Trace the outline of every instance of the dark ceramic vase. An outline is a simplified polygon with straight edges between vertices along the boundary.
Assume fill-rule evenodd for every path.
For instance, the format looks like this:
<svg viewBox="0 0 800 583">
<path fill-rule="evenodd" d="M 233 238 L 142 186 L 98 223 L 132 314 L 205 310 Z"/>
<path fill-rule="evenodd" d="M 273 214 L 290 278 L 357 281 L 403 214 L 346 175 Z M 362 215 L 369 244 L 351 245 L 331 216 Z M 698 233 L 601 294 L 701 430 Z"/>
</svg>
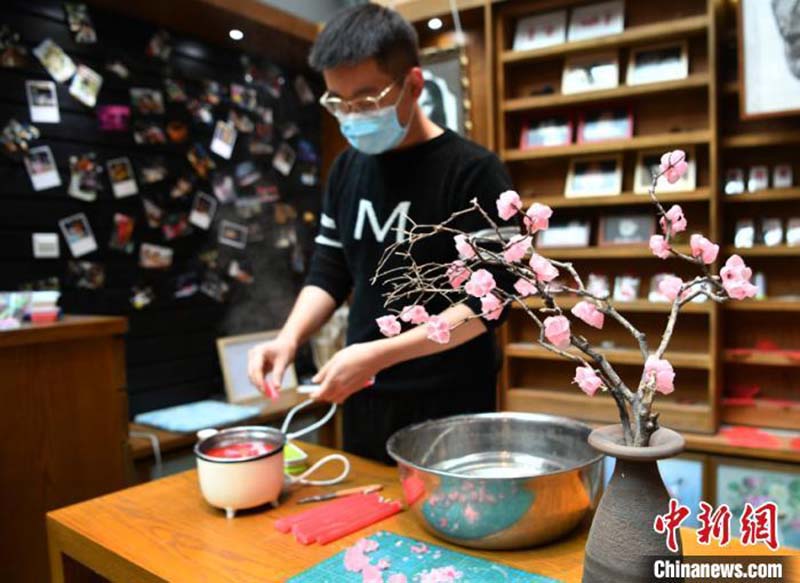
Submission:
<svg viewBox="0 0 800 583">
<path fill-rule="evenodd" d="M 652 556 L 666 556 L 683 557 L 679 539 L 679 551 L 673 554 L 667 549 L 665 535 L 656 533 L 653 526 L 655 517 L 668 511 L 669 495 L 658 470 L 657 461 L 674 456 L 684 449 L 685 441 L 681 435 L 669 429 L 660 428 L 651 437 L 649 447 L 634 447 L 624 445 L 621 425 L 610 425 L 593 430 L 588 440 L 592 447 L 617 459 L 612 478 L 605 491 L 593 519 L 585 550 L 583 583 L 649 583 L 652 579 Z"/>
</svg>

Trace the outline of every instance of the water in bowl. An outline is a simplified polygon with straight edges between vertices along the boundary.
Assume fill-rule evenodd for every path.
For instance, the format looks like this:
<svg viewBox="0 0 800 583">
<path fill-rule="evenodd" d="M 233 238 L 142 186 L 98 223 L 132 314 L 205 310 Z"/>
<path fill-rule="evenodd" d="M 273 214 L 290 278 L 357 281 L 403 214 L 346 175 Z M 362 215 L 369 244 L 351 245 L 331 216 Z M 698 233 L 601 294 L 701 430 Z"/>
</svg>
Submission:
<svg viewBox="0 0 800 583">
<path fill-rule="evenodd" d="M 567 464 L 558 460 L 543 457 L 526 453 L 505 451 L 471 453 L 457 458 L 444 460 L 432 466 L 432 469 L 446 472 L 466 477 L 491 478 L 522 478 L 554 472 L 566 469 Z"/>
</svg>

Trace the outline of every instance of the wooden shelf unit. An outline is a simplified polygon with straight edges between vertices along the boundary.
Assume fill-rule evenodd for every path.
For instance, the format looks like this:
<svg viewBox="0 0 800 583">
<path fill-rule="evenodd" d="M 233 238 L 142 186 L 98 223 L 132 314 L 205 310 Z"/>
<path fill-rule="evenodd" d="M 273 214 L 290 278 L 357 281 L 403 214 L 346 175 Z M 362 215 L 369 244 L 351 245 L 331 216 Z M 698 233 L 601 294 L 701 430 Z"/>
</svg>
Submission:
<svg viewBox="0 0 800 583">
<path fill-rule="evenodd" d="M 759 245 L 749 248 L 742 248 L 729 245 L 725 247 L 726 255 L 736 254 L 745 257 L 800 257 L 800 246 L 789 246 L 785 245 L 771 246 Z"/>
<path fill-rule="evenodd" d="M 557 210 L 551 222 L 557 219 L 562 208 L 570 217 L 594 221 L 596 216 L 642 211 L 652 203 L 647 195 L 633 194 L 633 175 L 638 152 L 695 148 L 697 186 L 692 192 L 663 193 L 659 198 L 665 204 L 688 204 L 686 216 L 710 238 L 720 239 L 717 153 L 716 1 L 679 0 L 667 10 L 652 3 L 626 2 L 626 30 L 620 34 L 526 51 L 511 51 L 513 30 L 518 18 L 582 4 L 579 0 L 551 0 L 544 4 L 513 0 L 494 7 L 496 55 L 496 145 L 527 205 L 536 200 Z M 596 421 L 616 422 L 617 408 L 609 396 L 596 397 L 591 405 L 567 375 L 556 376 L 555 367 L 563 366 L 564 359 L 534 344 L 524 326 L 534 326 L 523 309 L 513 309 L 501 335 L 505 349 L 499 401 L 503 409 L 547 412 Z M 658 403 L 663 422 L 675 428 L 712 433 L 717 429 L 717 402 L 719 357 L 719 306 L 711 302 L 689 305 L 676 331 L 677 346 L 665 354 L 678 371 L 678 392 L 682 376 L 692 383 L 691 403 L 662 398 Z M 519 133 L 527 121 L 557 115 L 571 118 L 575 122 L 583 111 L 629 107 L 635 120 L 632 138 L 598 142 L 520 149 Z M 688 78 L 643 85 L 626 85 L 625 74 L 629 49 L 676 40 L 688 42 L 690 61 Z M 570 198 L 556 194 L 565 183 L 567 163 L 571 158 L 609 154 L 623 157 L 623 194 L 612 196 Z M 566 59 L 575 54 L 616 51 L 620 62 L 620 84 L 617 88 L 574 94 L 560 94 L 560 71 Z M 583 269 L 617 274 L 620 260 L 655 260 L 647 245 L 539 249 L 540 254 L 554 259 L 579 261 Z M 643 297 L 635 301 L 614 303 L 622 313 L 642 320 L 651 332 L 665 325 L 669 304 L 651 303 Z M 612 364 L 627 367 L 630 374 L 644 363 L 641 353 L 611 334 L 617 347 L 602 351 Z M 556 92 L 530 95 L 542 75 Z M 558 305 L 567 310 L 576 304 L 575 298 L 562 298 Z M 662 271 L 674 270 L 679 266 L 672 260 L 664 263 Z M 641 296 L 646 296 L 650 281 L 643 279 Z M 689 253 L 687 244 L 676 245 L 678 251 Z M 617 324 L 608 321 L 601 335 Z M 538 306 L 541 300 L 531 299 L 529 305 Z"/>
<path fill-rule="evenodd" d="M 636 301 L 620 302 L 614 303 L 614 307 L 619 311 L 623 313 L 633 312 L 646 313 L 665 313 L 671 311 L 671 303 L 667 302 L 652 302 L 645 299 L 635 300 Z M 681 312 L 688 313 L 710 313 L 713 308 L 713 303 L 709 302 L 693 302 L 683 307 Z M 573 296 L 562 297 L 558 299 L 559 306 L 565 309 L 570 309 L 576 305 L 581 299 Z M 535 298 L 527 298 L 526 305 L 532 308 L 540 308 L 544 306 L 542 300 Z M 517 302 L 512 304 L 512 309 L 523 309 Z"/>
<path fill-rule="evenodd" d="M 777 189 L 766 189 L 750 193 L 746 193 L 737 195 L 728 195 L 724 197 L 725 204 L 732 204 L 755 203 L 779 201 L 800 201 L 800 188 L 779 188 Z"/>
</svg>

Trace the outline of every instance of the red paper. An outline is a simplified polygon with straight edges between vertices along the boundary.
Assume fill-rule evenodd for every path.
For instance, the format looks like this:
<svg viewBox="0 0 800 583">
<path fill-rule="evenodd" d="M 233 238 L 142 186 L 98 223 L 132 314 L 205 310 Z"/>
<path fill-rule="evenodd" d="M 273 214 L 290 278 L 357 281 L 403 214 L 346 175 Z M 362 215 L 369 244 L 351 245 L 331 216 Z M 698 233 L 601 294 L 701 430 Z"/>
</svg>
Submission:
<svg viewBox="0 0 800 583">
<path fill-rule="evenodd" d="M 740 426 L 720 429 L 720 434 L 732 445 L 742 447 L 754 448 L 779 449 L 781 446 L 781 440 L 777 437 L 762 430 L 755 428 Z"/>
</svg>

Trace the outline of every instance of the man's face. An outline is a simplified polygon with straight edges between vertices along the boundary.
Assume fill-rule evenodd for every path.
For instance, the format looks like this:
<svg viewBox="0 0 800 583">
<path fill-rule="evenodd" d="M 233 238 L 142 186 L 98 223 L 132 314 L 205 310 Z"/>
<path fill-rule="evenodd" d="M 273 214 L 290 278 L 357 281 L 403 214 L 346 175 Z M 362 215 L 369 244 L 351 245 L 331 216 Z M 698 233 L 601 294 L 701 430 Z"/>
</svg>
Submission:
<svg viewBox="0 0 800 583">
<path fill-rule="evenodd" d="M 380 100 L 379 107 L 385 107 L 397 104 L 398 120 L 404 126 L 408 123 L 421 90 L 422 84 L 422 77 L 420 68 L 413 68 L 403 77 L 395 79 L 388 73 L 380 68 L 375 59 L 370 59 L 353 65 L 346 65 L 324 70 L 323 74 L 329 94 L 346 101 L 379 95 L 386 87 L 396 81 L 389 92 Z M 402 89 L 405 81 L 405 90 Z"/>
</svg>

